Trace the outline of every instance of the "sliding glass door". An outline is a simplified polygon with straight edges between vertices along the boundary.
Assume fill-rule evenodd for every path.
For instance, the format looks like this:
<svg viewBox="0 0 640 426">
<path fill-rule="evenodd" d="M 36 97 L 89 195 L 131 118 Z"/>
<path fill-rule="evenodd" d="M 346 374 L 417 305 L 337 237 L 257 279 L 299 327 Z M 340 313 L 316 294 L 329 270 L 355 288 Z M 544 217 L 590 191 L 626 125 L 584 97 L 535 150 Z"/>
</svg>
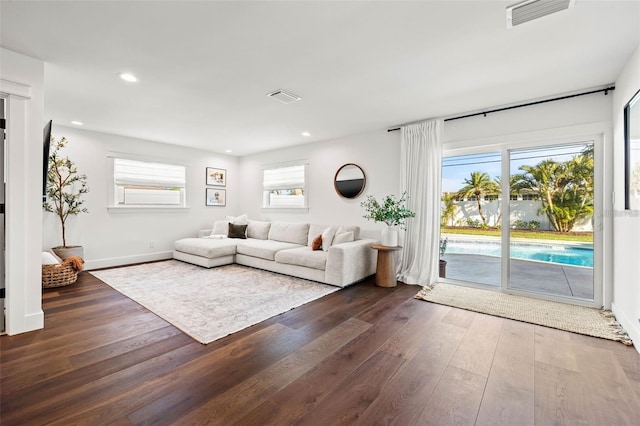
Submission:
<svg viewBox="0 0 640 426">
<path fill-rule="evenodd" d="M 447 157 L 443 158 L 442 177 L 441 255 L 441 275 L 451 279 L 499 287 L 501 283 L 501 177 L 501 153 L 494 151 L 477 154 Z"/>
<path fill-rule="evenodd" d="M 508 288 L 553 296 L 586 300 L 594 300 L 594 231 L 593 227 L 594 207 L 594 142 L 577 143 L 513 150 L 509 151 L 510 187 L 509 218 L 509 271 Z"/>
<path fill-rule="evenodd" d="M 566 300 L 589 305 L 597 305 L 601 286 L 594 271 L 598 266 L 599 246 L 594 239 L 594 219 L 598 213 L 594 140 L 578 142 L 516 146 L 505 145 L 489 151 L 443 157 L 442 170 L 441 261 L 441 276 L 446 281 L 492 287 L 502 291 L 552 299 Z"/>
</svg>

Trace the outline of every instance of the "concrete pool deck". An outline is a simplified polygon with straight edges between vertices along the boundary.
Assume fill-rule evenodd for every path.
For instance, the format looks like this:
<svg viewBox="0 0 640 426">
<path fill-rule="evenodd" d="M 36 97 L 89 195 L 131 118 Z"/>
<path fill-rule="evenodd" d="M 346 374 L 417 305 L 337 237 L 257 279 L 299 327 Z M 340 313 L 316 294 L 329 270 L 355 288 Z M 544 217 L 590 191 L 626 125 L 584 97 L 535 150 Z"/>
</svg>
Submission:
<svg viewBox="0 0 640 426">
<path fill-rule="evenodd" d="M 592 268 L 516 259 L 511 259 L 511 288 L 527 290 L 555 295 L 574 297 L 593 300 L 593 272 Z M 499 287 L 501 278 L 501 258 L 492 256 L 469 254 L 446 254 L 441 258 L 447 261 L 446 278 L 483 284 Z"/>
</svg>

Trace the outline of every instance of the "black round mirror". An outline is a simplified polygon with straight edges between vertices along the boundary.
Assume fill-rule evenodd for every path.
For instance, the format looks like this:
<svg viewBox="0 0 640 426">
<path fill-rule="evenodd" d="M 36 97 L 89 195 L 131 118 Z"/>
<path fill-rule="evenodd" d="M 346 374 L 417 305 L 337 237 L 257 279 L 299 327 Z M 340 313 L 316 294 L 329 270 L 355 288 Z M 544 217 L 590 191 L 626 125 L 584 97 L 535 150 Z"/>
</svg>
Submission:
<svg viewBox="0 0 640 426">
<path fill-rule="evenodd" d="M 334 180 L 334 186 L 337 193 L 342 197 L 350 199 L 355 198 L 363 192 L 366 182 L 366 178 L 363 170 L 357 165 L 352 163 L 348 163 L 340 167 L 336 173 Z"/>
</svg>

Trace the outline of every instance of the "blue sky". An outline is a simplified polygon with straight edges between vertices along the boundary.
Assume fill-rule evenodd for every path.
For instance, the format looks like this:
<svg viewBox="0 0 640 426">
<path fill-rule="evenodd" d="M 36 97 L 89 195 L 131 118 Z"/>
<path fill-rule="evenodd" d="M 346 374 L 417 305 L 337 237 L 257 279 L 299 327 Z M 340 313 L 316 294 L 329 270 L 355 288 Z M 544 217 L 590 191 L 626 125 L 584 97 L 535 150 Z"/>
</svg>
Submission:
<svg viewBox="0 0 640 426">
<path fill-rule="evenodd" d="M 472 172 L 477 171 L 486 172 L 493 179 L 500 176 L 501 172 L 501 153 L 499 151 L 480 154 L 450 157 L 443 157 L 442 178 L 442 192 L 453 192 L 457 191 L 464 186 L 464 179 L 469 177 Z M 587 146 L 584 144 L 574 144 L 531 149 L 517 150 L 511 151 L 511 163 L 510 168 L 512 174 L 517 173 L 519 167 L 526 164 L 530 165 L 534 165 L 546 159 L 552 159 L 559 162 L 568 160 L 582 151 Z"/>
</svg>

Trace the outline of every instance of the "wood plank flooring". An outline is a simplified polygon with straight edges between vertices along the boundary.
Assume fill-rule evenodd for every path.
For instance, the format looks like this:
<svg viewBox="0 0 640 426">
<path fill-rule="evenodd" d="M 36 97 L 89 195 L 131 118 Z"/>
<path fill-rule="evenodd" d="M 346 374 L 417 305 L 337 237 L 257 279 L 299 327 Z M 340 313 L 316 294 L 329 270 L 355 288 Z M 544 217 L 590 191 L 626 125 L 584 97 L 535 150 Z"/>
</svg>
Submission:
<svg viewBox="0 0 640 426">
<path fill-rule="evenodd" d="M 72 287 L 44 290 L 45 329 L 20 335 L 0 337 L 0 424 L 5 425 L 202 425 L 340 425 L 362 424 L 431 425 L 640 425 L 640 354 L 633 348 L 617 343 L 447 307 L 413 299 L 419 288 L 400 284 L 395 288 L 379 288 L 370 280 L 332 294 L 204 346 L 84 271 Z"/>
</svg>

